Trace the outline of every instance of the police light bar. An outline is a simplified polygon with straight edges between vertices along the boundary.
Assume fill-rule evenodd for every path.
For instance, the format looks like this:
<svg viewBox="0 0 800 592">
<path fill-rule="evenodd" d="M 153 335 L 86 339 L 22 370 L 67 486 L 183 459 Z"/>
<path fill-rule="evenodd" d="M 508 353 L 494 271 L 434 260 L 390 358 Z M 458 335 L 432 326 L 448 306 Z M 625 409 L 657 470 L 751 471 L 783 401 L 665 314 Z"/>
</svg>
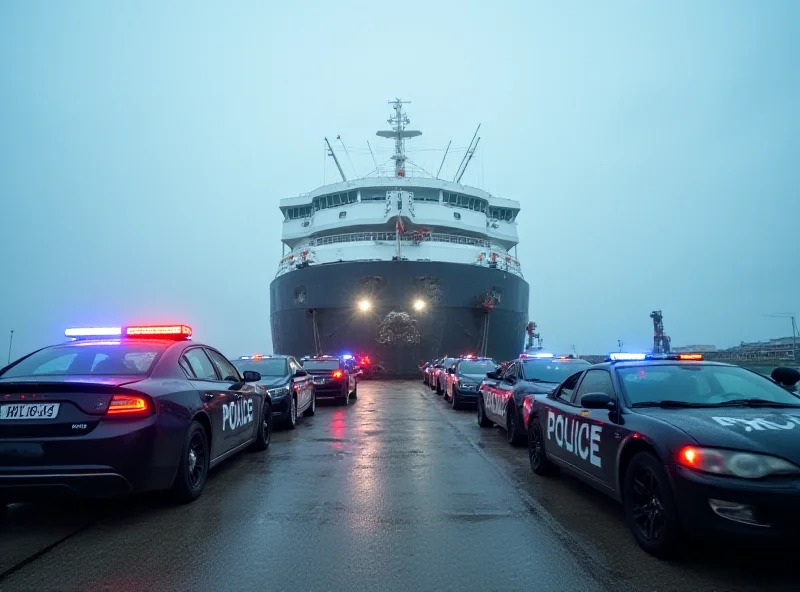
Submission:
<svg viewBox="0 0 800 592">
<path fill-rule="evenodd" d="M 64 333 L 66 337 L 75 338 L 113 337 L 120 337 L 122 334 L 122 329 L 119 327 L 95 327 L 91 328 L 67 328 Z"/>
<path fill-rule="evenodd" d="M 644 361 L 647 356 L 645 353 L 633 353 L 613 352 L 609 354 L 608 359 L 610 361 Z"/>
<path fill-rule="evenodd" d="M 149 338 L 189 339 L 192 335 L 192 328 L 185 325 L 159 325 L 155 326 L 131 326 L 125 327 L 124 336 L 131 338 Z"/>
<path fill-rule="evenodd" d="M 343 360 L 348 360 L 353 359 L 353 356 L 349 354 L 344 354 L 341 356 Z"/>
<path fill-rule="evenodd" d="M 240 355 L 239 360 L 249 360 L 252 358 L 249 356 L 241 356 Z"/>
<path fill-rule="evenodd" d="M 532 354 L 524 353 L 520 355 L 520 358 L 526 358 L 543 359 L 552 358 L 555 356 L 551 353 L 540 353 Z"/>
</svg>

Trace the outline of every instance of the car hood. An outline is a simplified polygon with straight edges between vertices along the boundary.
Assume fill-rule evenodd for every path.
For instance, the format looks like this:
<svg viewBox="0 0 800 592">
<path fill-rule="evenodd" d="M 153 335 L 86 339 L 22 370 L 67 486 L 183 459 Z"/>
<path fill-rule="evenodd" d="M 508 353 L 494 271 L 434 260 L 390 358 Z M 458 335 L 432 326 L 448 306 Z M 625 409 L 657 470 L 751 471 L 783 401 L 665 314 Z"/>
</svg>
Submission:
<svg viewBox="0 0 800 592">
<path fill-rule="evenodd" d="M 273 388 L 287 385 L 290 379 L 286 376 L 269 376 L 267 377 L 262 377 L 258 384 L 266 388 Z"/>
<path fill-rule="evenodd" d="M 697 441 L 697 445 L 745 450 L 780 456 L 800 465 L 800 408 L 737 408 L 723 407 L 719 408 L 656 409 L 633 409 L 636 413 L 654 418 L 679 428 Z"/>
<path fill-rule="evenodd" d="M 560 383 L 540 382 L 523 381 L 521 381 L 525 394 L 548 394 L 553 392 L 558 387 Z"/>
<path fill-rule="evenodd" d="M 473 383 L 478 384 L 482 382 L 487 377 L 485 373 L 479 374 L 475 374 L 469 373 L 471 374 L 460 374 L 459 379 L 465 382 Z"/>
</svg>

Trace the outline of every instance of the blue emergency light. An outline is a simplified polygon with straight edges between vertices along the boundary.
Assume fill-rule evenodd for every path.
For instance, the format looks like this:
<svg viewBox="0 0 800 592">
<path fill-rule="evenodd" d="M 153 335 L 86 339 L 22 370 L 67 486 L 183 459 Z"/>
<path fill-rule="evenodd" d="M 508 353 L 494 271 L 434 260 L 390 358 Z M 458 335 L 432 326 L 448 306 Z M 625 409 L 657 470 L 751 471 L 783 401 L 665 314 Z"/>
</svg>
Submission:
<svg viewBox="0 0 800 592">
<path fill-rule="evenodd" d="M 69 328 L 65 329 L 64 333 L 66 337 L 75 338 L 112 337 L 120 337 L 122 334 L 122 327 L 90 327 L 88 328 Z"/>
<path fill-rule="evenodd" d="M 534 354 L 524 353 L 520 355 L 520 358 L 524 358 L 545 359 L 549 359 L 554 357 L 554 354 L 550 353 L 536 353 Z"/>
</svg>

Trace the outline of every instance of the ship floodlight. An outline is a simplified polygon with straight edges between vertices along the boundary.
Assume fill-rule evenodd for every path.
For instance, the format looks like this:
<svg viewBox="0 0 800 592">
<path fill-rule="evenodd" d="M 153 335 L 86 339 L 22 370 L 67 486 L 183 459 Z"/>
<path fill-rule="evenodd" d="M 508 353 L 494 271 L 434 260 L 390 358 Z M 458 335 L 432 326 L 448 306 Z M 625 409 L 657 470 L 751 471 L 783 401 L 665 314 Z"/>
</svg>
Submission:
<svg viewBox="0 0 800 592">
<path fill-rule="evenodd" d="M 358 305 L 359 309 L 363 312 L 368 312 L 371 308 L 371 304 L 370 300 L 366 299 L 361 299 L 358 301 Z"/>
<path fill-rule="evenodd" d="M 425 308 L 426 304 L 424 300 L 420 299 L 415 299 L 413 303 L 413 307 L 415 311 L 421 311 Z"/>
</svg>

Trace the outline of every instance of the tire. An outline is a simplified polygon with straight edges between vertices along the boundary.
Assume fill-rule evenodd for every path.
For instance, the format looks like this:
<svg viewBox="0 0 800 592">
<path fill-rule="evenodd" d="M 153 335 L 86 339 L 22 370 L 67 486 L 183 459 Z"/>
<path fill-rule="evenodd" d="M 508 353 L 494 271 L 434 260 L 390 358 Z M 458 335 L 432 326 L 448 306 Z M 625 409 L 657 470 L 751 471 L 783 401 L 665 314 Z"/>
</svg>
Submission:
<svg viewBox="0 0 800 592">
<path fill-rule="evenodd" d="M 339 399 L 339 401 L 340 405 L 347 406 L 349 403 L 349 397 L 348 386 L 346 385 L 343 387 L 344 393 Z"/>
<path fill-rule="evenodd" d="M 531 423 L 529 419 L 528 442 L 529 460 L 531 471 L 540 476 L 547 476 L 552 475 L 558 472 L 558 466 L 547 459 L 544 440 L 541 428 L 534 417 Z"/>
<path fill-rule="evenodd" d="M 303 413 L 303 417 L 310 417 L 315 415 L 316 403 L 316 395 L 315 391 L 312 395 L 312 400 L 310 405 Z"/>
<path fill-rule="evenodd" d="M 295 395 L 292 395 L 290 402 L 289 415 L 284 419 L 283 426 L 286 430 L 291 430 L 295 429 L 297 421 L 297 400 Z"/>
<path fill-rule="evenodd" d="M 349 394 L 350 398 L 355 399 L 359 398 L 358 397 L 357 393 L 358 389 L 358 383 L 356 380 L 356 383 L 354 385 L 354 389 L 352 393 Z"/>
<path fill-rule="evenodd" d="M 458 393 L 457 389 L 454 387 L 452 392 L 452 396 L 450 397 L 451 407 L 454 410 L 460 410 L 461 404 L 459 400 Z"/>
<path fill-rule="evenodd" d="M 259 426 L 257 436 L 255 441 L 251 446 L 251 450 L 256 451 L 264 451 L 269 447 L 273 425 L 271 407 L 264 403 L 264 408 L 261 425 Z"/>
<path fill-rule="evenodd" d="M 437 379 L 436 388 L 435 388 L 437 396 L 441 396 L 445 393 L 444 392 L 440 387 L 440 383 Z"/>
<path fill-rule="evenodd" d="M 179 461 L 177 473 L 170 492 L 173 499 L 178 503 L 184 504 L 192 502 L 199 498 L 206 484 L 210 460 L 210 452 L 207 434 L 204 427 L 197 421 L 192 421 L 187 431 Z"/>
<path fill-rule="evenodd" d="M 488 428 L 493 426 L 495 423 L 488 419 L 485 414 L 484 401 L 482 396 L 479 396 L 478 401 L 477 417 L 478 425 L 482 428 Z"/>
<path fill-rule="evenodd" d="M 513 398 L 508 406 L 506 415 L 507 419 L 507 424 L 506 426 L 508 443 L 513 446 L 520 446 L 523 442 L 523 437 L 517 410 Z"/>
<path fill-rule="evenodd" d="M 639 452 L 631 460 L 627 467 L 623 480 L 623 503 L 626 521 L 636 541 L 643 550 L 656 557 L 665 558 L 673 556 L 679 548 L 681 536 L 677 507 L 672 494 L 671 487 L 661 463 L 654 455 L 648 452 Z"/>
</svg>

